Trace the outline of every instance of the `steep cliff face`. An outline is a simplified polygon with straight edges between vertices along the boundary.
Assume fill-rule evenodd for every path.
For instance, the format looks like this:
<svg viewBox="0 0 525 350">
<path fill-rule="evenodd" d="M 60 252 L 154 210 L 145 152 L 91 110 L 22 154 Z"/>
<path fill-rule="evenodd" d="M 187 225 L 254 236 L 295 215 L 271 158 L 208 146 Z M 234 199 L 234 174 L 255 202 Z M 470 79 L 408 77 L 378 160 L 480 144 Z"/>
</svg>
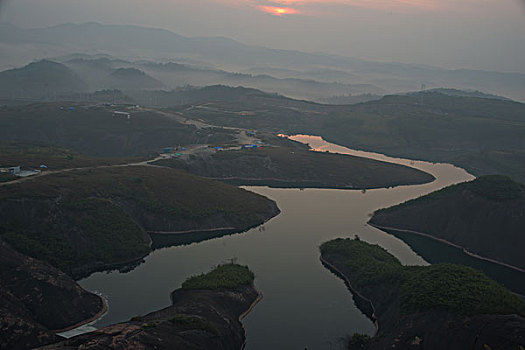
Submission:
<svg viewBox="0 0 525 350">
<path fill-rule="evenodd" d="M 46 263 L 23 255 L 13 250 L 8 244 L 0 240 L 0 349 L 25 349 L 53 342 L 59 339 L 51 330 L 57 330 L 67 328 L 93 317 L 104 309 L 104 304 L 101 298 L 84 290 L 67 275 Z"/>
<path fill-rule="evenodd" d="M 504 176 L 486 176 L 467 183 L 458 184 L 402 204 L 376 212 L 370 221 L 372 225 L 402 230 L 417 231 L 458 245 L 475 254 L 525 269 L 525 255 L 522 248 L 525 243 L 525 187 Z"/>
<path fill-rule="evenodd" d="M 230 287 L 220 287 L 212 289 L 178 289 L 171 294 L 172 306 L 156 311 L 144 316 L 137 316 L 126 322 L 110 326 L 91 333 L 78 336 L 43 348 L 47 350 L 64 349 L 103 349 L 107 348 L 118 349 L 184 349 L 237 350 L 242 348 L 245 341 L 244 329 L 241 322 L 241 317 L 257 302 L 259 294 L 254 287 L 253 278 L 246 284 L 240 284 Z M 222 280 L 229 279 L 234 276 L 229 272 L 220 276 Z"/>
</svg>

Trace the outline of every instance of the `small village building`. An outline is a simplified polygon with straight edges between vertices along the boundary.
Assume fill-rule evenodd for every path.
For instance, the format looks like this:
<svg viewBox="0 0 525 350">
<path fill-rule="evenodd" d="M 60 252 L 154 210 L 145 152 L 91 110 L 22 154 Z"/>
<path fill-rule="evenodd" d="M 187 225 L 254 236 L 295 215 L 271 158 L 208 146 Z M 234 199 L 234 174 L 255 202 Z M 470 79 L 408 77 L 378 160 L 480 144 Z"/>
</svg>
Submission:
<svg viewBox="0 0 525 350">
<path fill-rule="evenodd" d="M 40 173 L 40 171 L 36 170 L 22 170 L 20 166 L 16 166 L 14 167 L 2 168 L 0 172 L 7 173 L 10 175 L 21 177 L 26 177 L 36 175 Z"/>
<path fill-rule="evenodd" d="M 17 176 L 22 177 L 27 177 L 39 174 L 41 172 L 37 170 L 21 170 L 19 174 L 17 174 Z"/>
<path fill-rule="evenodd" d="M 131 118 L 131 114 L 127 112 L 119 111 L 114 111 L 113 114 L 114 117 L 126 117 L 124 118 L 129 119 Z"/>
<path fill-rule="evenodd" d="M 14 175 L 19 175 L 21 171 L 20 166 L 16 166 L 18 167 L 12 167 L 8 168 L 8 170 L 9 174 Z"/>
</svg>

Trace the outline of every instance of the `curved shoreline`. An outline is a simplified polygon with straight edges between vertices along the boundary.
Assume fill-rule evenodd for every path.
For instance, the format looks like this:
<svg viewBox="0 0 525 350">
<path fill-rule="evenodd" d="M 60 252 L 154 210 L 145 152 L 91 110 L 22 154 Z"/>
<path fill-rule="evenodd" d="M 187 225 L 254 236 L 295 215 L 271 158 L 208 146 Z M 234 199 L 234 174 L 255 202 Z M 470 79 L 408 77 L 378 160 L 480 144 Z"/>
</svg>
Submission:
<svg viewBox="0 0 525 350">
<path fill-rule="evenodd" d="M 243 329 L 244 335 L 244 341 L 241 347 L 241 350 L 244 350 L 247 343 L 248 338 L 247 337 L 247 332 L 242 321 L 254 308 L 263 298 L 263 293 L 258 290 L 256 288 L 256 290 L 258 294 L 257 298 L 253 301 L 249 308 L 240 315 L 239 314 L 238 321 L 240 322 Z"/>
<path fill-rule="evenodd" d="M 435 176 L 429 173 L 411 166 L 412 169 L 419 170 L 433 177 L 433 179 L 429 181 L 406 183 L 395 183 L 388 185 L 374 185 L 364 186 L 342 185 L 335 185 L 325 184 L 317 181 L 297 180 L 290 180 L 275 178 L 254 178 L 232 177 L 207 177 L 205 178 L 224 182 L 239 186 L 267 186 L 271 188 L 298 189 L 303 189 L 307 188 L 316 189 L 352 190 L 369 190 L 395 188 L 394 187 L 424 185 L 436 181 Z M 397 163 L 389 163 L 393 165 Z"/>
<path fill-rule="evenodd" d="M 509 268 L 519 272 L 525 273 L 525 269 L 493 259 L 478 255 L 469 251 L 465 248 L 459 245 L 438 237 L 425 233 L 417 231 L 411 230 L 401 229 L 393 227 L 379 225 L 369 222 L 367 224 L 378 229 L 382 230 L 389 230 L 408 233 L 414 234 L 428 238 L 462 250 L 466 254 L 472 257 Z"/>
<path fill-rule="evenodd" d="M 151 254 L 151 250 L 135 258 L 131 258 L 126 260 L 110 263 L 105 264 L 97 266 L 94 266 L 86 268 L 84 274 L 81 270 L 83 269 L 78 268 L 77 271 L 72 272 L 72 278 L 76 281 L 78 281 L 88 277 L 93 273 L 102 272 L 108 272 L 118 268 L 137 263 L 141 262 L 144 258 Z M 151 248 L 151 244 L 149 241 L 148 243 Z"/>
<path fill-rule="evenodd" d="M 377 318 L 375 314 L 376 310 L 371 300 L 365 297 L 356 290 L 352 286 L 349 280 L 344 273 L 332 264 L 325 259 L 324 259 L 322 255 L 320 257 L 321 262 L 336 273 L 339 277 L 343 279 L 350 290 L 351 293 L 356 295 L 360 298 L 369 303 L 372 309 L 372 313 L 371 317 L 373 318 L 372 320 L 376 329 L 374 334 L 374 338 L 378 334 L 379 330 L 379 324 Z"/>
<path fill-rule="evenodd" d="M 221 227 L 219 228 L 201 229 L 197 229 L 181 231 L 145 231 L 149 234 L 174 235 L 186 234 L 191 233 L 212 232 L 233 231 L 242 230 L 235 227 Z"/>
<path fill-rule="evenodd" d="M 372 333 L 372 330 L 368 327 L 370 327 L 370 322 L 371 320 L 374 325 L 375 329 L 375 333 L 378 333 L 379 328 L 379 324 L 377 320 L 372 320 L 363 318 L 363 324 L 367 324 L 368 332 Z M 372 308 L 374 309 L 374 317 L 375 315 L 375 306 L 373 305 L 372 304 L 370 308 L 365 300 L 369 300 L 369 299 L 362 297 L 360 293 L 355 293 L 356 296 L 359 295 L 358 298 L 362 299 L 362 304 L 363 306 L 367 311 L 369 315 Z M 245 333 L 247 329 L 248 330 L 250 334 L 247 335 L 249 336 L 245 338 L 245 344 L 251 344 L 250 342 L 251 332 L 251 328 L 254 327 L 251 322 L 250 322 L 245 325 L 241 325 L 245 328 Z M 246 315 L 248 315 L 256 304 L 260 301 L 260 296 L 257 301 L 253 303 L 253 306 L 249 308 L 249 310 L 244 312 L 242 317 L 245 319 Z M 343 274 L 339 274 L 341 275 L 337 277 L 342 277 L 342 279 L 347 285 L 348 286 L 350 285 L 348 280 L 345 278 Z M 252 317 L 260 318 L 259 317 L 257 311 Z M 435 173 L 432 172 L 427 172 L 431 174 L 432 174 L 437 178 L 439 179 L 439 176 L 433 174 Z M 353 304 L 354 303 L 350 300 L 347 299 L 348 294 L 345 298 L 347 300 L 351 303 Z M 335 272 L 336 271 L 335 267 L 332 266 L 332 270 Z M 365 223 L 367 219 L 363 218 L 362 222 Z M 327 266 L 332 265 L 325 261 L 326 265 Z M 382 327 L 385 325 L 381 325 Z M 448 181 L 450 180 L 445 180 Z M 345 328 L 347 327 L 346 325 Z M 301 343 L 302 345 L 302 340 Z"/>
<path fill-rule="evenodd" d="M 108 307 L 107 300 L 103 297 L 99 295 L 95 294 L 98 298 L 99 297 L 102 302 L 102 306 L 101 310 L 91 317 L 78 323 L 63 329 L 55 330 L 50 330 L 56 334 L 58 333 L 62 333 L 73 330 L 80 327 L 95 321 L 99 319 L 107 313 L 108 309 Z"/>
</svg>

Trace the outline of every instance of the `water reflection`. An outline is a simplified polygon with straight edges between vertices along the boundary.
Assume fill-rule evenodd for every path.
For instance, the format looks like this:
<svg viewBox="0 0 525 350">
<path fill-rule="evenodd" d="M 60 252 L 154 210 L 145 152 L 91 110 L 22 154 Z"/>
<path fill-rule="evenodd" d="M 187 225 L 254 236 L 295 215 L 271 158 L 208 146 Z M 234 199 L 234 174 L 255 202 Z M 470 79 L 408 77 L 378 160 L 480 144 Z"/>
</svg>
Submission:
<svg viewBox="0 0 525 350">
<path fill-rule="evenodd" d="M 184 244 L 155 250 L 140 266 L 129 272 L 97 273 L 79 282 L 88 290 L 101 292 L 109 301 L 108 314 L 94 325 L 98 327 L 126 320 L 135 315 L 146 313 L 170 305 L 169 293 L 179 287 L 188 276 L 208 271 L 214 265 L 236 258 L 239 263 L 246 264 L 255 272 L 257 288 L 264 294 L 264 298 L 244 321 L 248 336 L 247 349 L 334 349 L 342 347 L 342 337 L 355 332 L 373 334 L 375 329 L 371 321 L 357 309 L 342 280 L 333 275 L 320 264 L 318 247 L 322 242 L 339 237 L 349 237 L 358 234 L 362 240 L 380 244 L 406 264 L 426 264 L 425 260 L 401 240 L 366 224 L 373 211 L 417 197 L 451 184 L 474 178 L 462 169 L 449 165 L 397 159 L 364 152 L 367 157 L 411 166 L 433 174 L 437 180 L 429 184 L 372 190 L 284 189 L 261 187 L 244 187 L 275 200 L 281 210 L 281 214 L 259 227 L 246 232 L 194 243 L 190 241 L 159 243 L 159 247 L 174 244 Z M 292 138 L 309 143 L 317 150 L 363 155 L 363 153 L 328 143 L 319 138 L 301 135 Z"/>
<path fill-rule="evenodd" d="M 454 263 L 469 266 L 481 270 L 493 279 L 503 284 L 512 291 L 525 296 L 525 273 L 500 265 L 476 258 L 464 253 L 462 249 L 448 245 L 444 243 L 421 236 L 400 231 L 386 230 L 385 231 L 401 239 L 420 255 L 427 261 L 432 264 L 439 263 Z"/>
</svg>

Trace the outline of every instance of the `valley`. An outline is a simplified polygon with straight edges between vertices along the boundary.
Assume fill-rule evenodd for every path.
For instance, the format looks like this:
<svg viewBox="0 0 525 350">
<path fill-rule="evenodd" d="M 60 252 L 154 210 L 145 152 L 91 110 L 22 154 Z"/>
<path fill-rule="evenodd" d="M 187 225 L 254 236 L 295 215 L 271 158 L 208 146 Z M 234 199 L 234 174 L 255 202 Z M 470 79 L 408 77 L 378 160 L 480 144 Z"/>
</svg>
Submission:
<svg viewBox="0 0 525 350">
<path fill-rule="evenodd" d="M 493 1 L 456 3 L 433 1 L 234 1 L 226 0 L 129 2 L 118 0 L 106 2 L 0 1 L 0 350 L 119 349 L 155 350 L 166 349 L 320 350 L 427 349 L 524 350 L 525 344 L 525 150 L 525 54 L 519 34 L 525 29 L 520 5 Z"/>
</svg>

